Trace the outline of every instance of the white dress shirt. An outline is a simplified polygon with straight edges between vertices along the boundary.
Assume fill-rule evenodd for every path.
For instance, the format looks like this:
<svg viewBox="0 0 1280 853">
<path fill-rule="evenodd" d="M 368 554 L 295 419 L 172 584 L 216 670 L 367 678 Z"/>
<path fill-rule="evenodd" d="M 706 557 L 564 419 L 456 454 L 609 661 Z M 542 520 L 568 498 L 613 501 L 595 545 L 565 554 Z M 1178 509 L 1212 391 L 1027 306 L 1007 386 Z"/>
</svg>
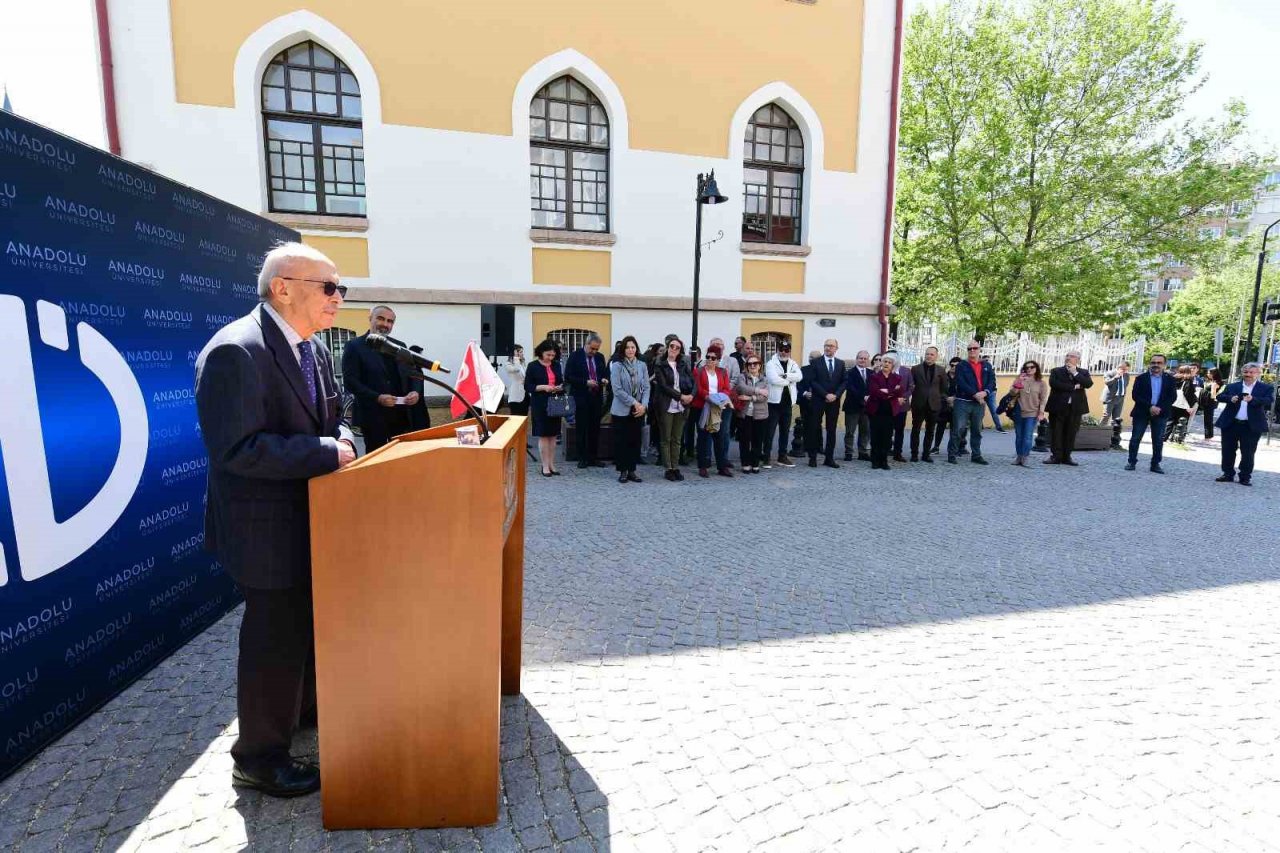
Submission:
<svg viewBox="0 0 1280 853">
<path fill-rule="evenodd" d="M 1248 421 L 1248 403 L 1243 400 L 1243 395 L 1252 395 L 1255 384 L 1243 385 L 1242 387 L 1241 398 L 1235 419 L 1236 421 Z"/>
</svg>

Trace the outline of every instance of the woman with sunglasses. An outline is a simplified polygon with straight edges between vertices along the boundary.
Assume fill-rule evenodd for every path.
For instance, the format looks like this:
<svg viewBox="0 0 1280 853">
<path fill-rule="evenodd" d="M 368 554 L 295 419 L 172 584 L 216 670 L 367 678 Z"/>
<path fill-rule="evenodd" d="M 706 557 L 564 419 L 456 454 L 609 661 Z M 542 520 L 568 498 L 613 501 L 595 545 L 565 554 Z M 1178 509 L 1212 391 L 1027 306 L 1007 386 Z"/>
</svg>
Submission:
<svg viewBox="0 0 1280 853">
<path fill-rule="evenodd" d="M 753 353 L 746 357 L 744 372 L 740 374 L 734 385 L 734 394 L 739 406 L 739 414 L 737 419 L 741 461 L 744 473 L 760 473 L 765 424 L 769 416 L 769 383 L 762 371 L 760 356 Z"/>
<path fill-rule="evenodd" d="M 555 359 L 557 346 L 552 340 L 545 340 L 534 349 L 536 361 L 527 367 L 525 375 L 525 389 L 529 393 L 533 435 L 538 438 L 540 460 L 543 477 L 550 477 L 562 473 L 555 469 L 556 442 L 560 432 L 561 418 L 547 416 L 548 402 L 552 395 L 563 393 L 563 374 Z"/>
<path fill-rule="evenodd" d="M 650 396 L 650 381 L 645 363 L 637 357 L 639 350 L 638 341 L 632 336 L 626 336 L 619 344 L 617 353 L 610 366 L 610 375 L 613 398 L 610 410 L 612 425 L 614 456 L 619 483 L 641 482 L 635 471 L 641 454 L 643 427 Z"/>
<path fill-rule="evenodd" d="M 1037 425 L 1046 418 L 1045 407 L 1049 391 L 1047 383 L 1043 379 L 1041 366 L 1035 360 L 1029 360 L 1023 366 L 1011 389 L 1018 394 L 1015 407 L 1008 413 L 1015 423 L 1015 465 L 1026 467 L 1033 446 Z"/>
<path fill-rule="evenodd" d="M 689 406 L 693 403 L 694 382 L 684 355 L 684 347 L 680 338 L 672 336 L 666 345 L 666 349 L 655 366 L 653 386 L 653 402 L 659 413 L 660 443 L 661 462 L 666 470 L 664 478 L 671 481 L 680 481 L 685 479 L 679 470 L 681 447 Z"/>
<path fill-rule="evenodd" d="M 872 469 L 891 470 L 888 461 L 892 443 L 896 416 L 905 410 L 905 382 L 897 370 L 896 356 L 886 353 L 881 358 L 880 369 L 868 378 L 868 397 L 866 408 L 870 421 Z"/>
<path fill-rule="evenodd" d="M 717 473 L 722 476 L 733 477 L 728 460 L 728 442 L 723 439 L 728 437 L 720 430 L 729 430 L 733 408 L 732 388 L 728 371 L 719 366 L 723 348 L 714 344 L 708 347 L 705 363 L 694 370 L 695 393 L 692 405 L 697 426 L 696 452 L 700 477 L 707 478 L 714 454 Z"/>
</svg>

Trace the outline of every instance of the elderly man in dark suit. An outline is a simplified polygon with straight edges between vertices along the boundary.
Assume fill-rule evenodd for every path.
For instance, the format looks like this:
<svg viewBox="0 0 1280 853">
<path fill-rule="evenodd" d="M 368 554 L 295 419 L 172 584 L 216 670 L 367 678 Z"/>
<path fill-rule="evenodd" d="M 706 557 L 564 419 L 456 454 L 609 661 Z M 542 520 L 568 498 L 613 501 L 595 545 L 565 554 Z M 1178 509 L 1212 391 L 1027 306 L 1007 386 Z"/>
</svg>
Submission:
<svg viewBox="0 0 1280 853">
<path fill-rule="evenodd" d="M 266 255 L 258 280 L 262 305 L 218 331 L 197 358 L 195 387 L 198 416 L 209 458 L 205 522 L 205 546 L 215 553 L 245 598 L 240 632 L 237 695 L 240 733 L 231 751 L 234 761 L 233 784 L 281 797 L 304 795 L 319 789 L 319 769 L 290 757 L 291 738 L 299 726 L 315 725 L 315 688 L 310 559 L 308 479 L 339 469 L 356 458 L 352 436 L 342 421 L 331 355 L 315 334 L 332 326 L 346 293 L 333 263 L 320 252 L 301 244 L 283 244 Z"/>
<path fill-rule="evenodd" d="M 838 342 L 834 339 L 826 339 L 823 354 L 811 360 L 811 415 L 814 422 L 811 434 L 818 436 L 817 429 L 820 417 L 825 423 L 824 466 L 831 468 L 841 467 L 834 460 L 834 452 L 837 423 L 840 412 L 840 400 L 845 378 L 845 365 L 843 360 L 837 356 Z M 817 441 L 809 449 L 809 467 L 817 467 Z"/>
<path fill-rule="evenodd" d="M 1150 468 L 1153 473 L 1164 474 L 1161 464 L 1166 424 L 1177 392 L 1177 386 L 1173 377 L 1165 374 L 1166 358 L 1163 354 L 1152 354 L 1149 371 L 1136 378 L 1128 390 L 1134 403 L 1131 413 L 1132 429 L 1125 469 L 1131 471 L 1136 469 L 1138 452 L 1144 433 L 1151 427 L 1152 454 Z"/>
<path fill-rule="evenodd" d="M 1261 368 L 1258 363 L 1248 363 L 1242 367 L 1242 380 L 1228 384 L 1217 399 L 1226 406 L 1216 422 L 1222 433 L 1222 475 L 1217 478 L 1217 482 L 1232 482 L 1236 477 L 1236 455 L 1239 450 L 1239 484 L 1250 487 L 1257 444 L 1268 428 L 1266 413 L 1275 403 L 1274 386 L 1260 380 Z"/>
<path fill-rule="evenodd" d="M 597 459 L 599 431 L 603 414 L 604 392 L 609 383 L 609 371 L 600 349 L 603 341 L 599 335 L 592 333 L 587 339 L 582 349 L 573 352 L 566 361 L 564 368 L 564 380 L 575 401 L 574 422 L 578 468 L 604 467 L 605 463 Z"/>
<path fill-rule="evenodd" d="M 870 461 L 870 420 L 866 410 L 869 382 L 872 373 L 870 352 L 862 350 L 857 353 L 854 365 L 846 370 L 845 376 L 843 409 L 845 417 L 844 453 L 844 461 L 849 462 L 853 461 L 856 429 L 856 443 L 859 461 Z"/>
<path fill-rule="evenodd" d="M 370 311 L 369 331 L 347 343 L 342 353 L 342 377 L 345 390 L 355 397 L 355 421 L 363 434 L 365 451 L 370 452 L 384 445 L 393 438 L 414 428 L 411 413 L 423 402 L 409 375 L 410 368 L 389 355 L 374 350 L 368 343 L 369 334 L 389 336 L 394 328 L 396 315 L 390 307 L 381 304 Z"/>
<path fill-rule="evenodd" d="M 1051 442 L 1051 454 L 1044 464 L 1078 465 L 1071 457 L 1082 416 L 1088 413 L 1087 389 L 1092 387 L 1093 381 L 1088 371 L 1080 366 L 1080 352 L 1072 351 L 1066 354 L 1065 364 L 1052 370 L 1049 376 L 1050 395 L 1046 407 L 1050 422 Z"/>
<path fill-rule="evenodd" d="M 937 363 L 939 352 L 937 347 L 930 346 L 926 349 L 923 362 L 911 368 L 913 382 L 911 386 L 910 408 L 912 419 L 910 438 L 911 461 L 921 460 L 927 463 L 932 463 L 931 455 L 935 438 L 941 434 L 938 429 L 939 419 L 948 390 L 949 380 L 946 369 Z M 919 454 L 921 428 L 924 434 L 923 456 Z"/>
</svg>

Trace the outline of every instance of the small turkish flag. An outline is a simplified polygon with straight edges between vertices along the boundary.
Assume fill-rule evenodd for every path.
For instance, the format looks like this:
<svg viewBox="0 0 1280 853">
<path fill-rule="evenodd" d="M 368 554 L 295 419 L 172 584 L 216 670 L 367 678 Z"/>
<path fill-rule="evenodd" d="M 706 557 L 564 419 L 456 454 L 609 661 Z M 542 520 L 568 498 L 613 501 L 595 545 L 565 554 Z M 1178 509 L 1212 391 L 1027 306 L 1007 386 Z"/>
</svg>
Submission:
<svg viewBox="0 0 1280 853">
<path fill-rule="evenodd" d="M 468 343 L 455 385 L 455 390 L 473 406 L 480 406 L 487 411 L 495 411 L 500 404 L 503 390 L 503 384 L 485 355 L 474 340 Z M 451 401 L 450 412 L 455 419 L 468 413 L 462 402 L 455 397 Z"/>
</svg>

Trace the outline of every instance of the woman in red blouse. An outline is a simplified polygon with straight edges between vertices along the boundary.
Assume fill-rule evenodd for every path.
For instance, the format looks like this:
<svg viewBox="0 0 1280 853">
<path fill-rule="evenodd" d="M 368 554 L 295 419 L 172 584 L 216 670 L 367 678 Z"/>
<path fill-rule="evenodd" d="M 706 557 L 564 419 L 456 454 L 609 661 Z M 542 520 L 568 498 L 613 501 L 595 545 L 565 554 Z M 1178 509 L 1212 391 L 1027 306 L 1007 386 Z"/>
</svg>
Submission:
<svg viewBox="0 0 1280 853">
<path fill-rule="evenodd" d="M 866 411 L 870 420 L 871 460 L 873 469 L 890 470 L 888 462 L 894 430 L 894 418 L 905 409 L 905 393 L 904 380 L 898 375 L 896 357 L 887 354 L 882 357 L 878 372 L 871 374 L 868 380 Z"/>
</svg>

